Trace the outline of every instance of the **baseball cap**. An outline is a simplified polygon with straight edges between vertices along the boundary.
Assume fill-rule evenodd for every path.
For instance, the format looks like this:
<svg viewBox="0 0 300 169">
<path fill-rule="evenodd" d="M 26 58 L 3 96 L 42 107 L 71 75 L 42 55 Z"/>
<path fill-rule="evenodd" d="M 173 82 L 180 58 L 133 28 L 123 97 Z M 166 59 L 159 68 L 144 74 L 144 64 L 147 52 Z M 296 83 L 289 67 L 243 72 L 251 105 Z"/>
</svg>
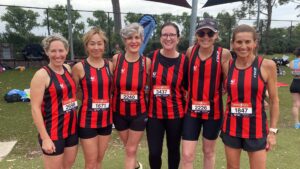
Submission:
<svg viewBox="0 0 300 169">
<path fill-rule="evenodd" d="M 218 32 L 218 26 L 215 20 L 214 20 L 210 18 L 204 18 L 204 20 L 199 21 L 196 28 L 196 32 L 197 32 L 202 29 L 207 28 L 215 32 Z"/>
</svg>

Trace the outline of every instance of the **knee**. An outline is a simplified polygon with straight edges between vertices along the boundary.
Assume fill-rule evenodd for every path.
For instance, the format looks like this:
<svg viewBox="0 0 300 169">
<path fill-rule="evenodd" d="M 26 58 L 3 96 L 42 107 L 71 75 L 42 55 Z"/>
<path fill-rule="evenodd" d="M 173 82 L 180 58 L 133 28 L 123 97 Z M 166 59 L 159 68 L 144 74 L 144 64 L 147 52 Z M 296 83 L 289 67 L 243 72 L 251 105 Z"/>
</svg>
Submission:
<svg viewBox="0 0 300 169">
<path fill-rule="evenodd" d="M 182 155 L 182 159 L 183 163 L 192 163 L 193 162 L 195 158 L 195 154 L 192 152 L 183 152 Z"/>
<path fill-rule="evenodd" d="M 205 158 L 214 158 L 215 156 L 215 151 L 214 147 L 212 147 L 206 146 L 208 147 L 203 147 L 202 152 L 203 150 L 203 154 Z"/>
<path fill-rule="evenodd" d="M 231 164 L 227 163 L 227 169 L 240 169 L 240 166 L 237 164 Z"/>
<path fill-rule="evenodd" d="M 128 157 L 132 157 L 136 156 L 137 151 L 137 147 L 133 146 L 126 146 L 126 154 Z"/>
<path fill-rule="evenodd" d="M 63 163 L 65 163 L 63 165 L 63 169 L 71 169 L 73 165 L 75 162 L 75 158 L 73 159 L 65 159 Z"/>
</svg>

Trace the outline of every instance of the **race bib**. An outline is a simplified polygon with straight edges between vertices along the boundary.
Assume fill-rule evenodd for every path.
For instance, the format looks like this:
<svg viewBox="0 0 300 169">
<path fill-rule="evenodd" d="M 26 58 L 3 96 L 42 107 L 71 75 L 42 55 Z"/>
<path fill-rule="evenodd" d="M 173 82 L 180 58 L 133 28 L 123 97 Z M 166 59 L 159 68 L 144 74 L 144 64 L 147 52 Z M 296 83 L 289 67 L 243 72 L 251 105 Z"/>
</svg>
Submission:
<svg viewBox="0 0 300 169">
<path fill-rule="evenodd" d="M 233 115 L 240 116 L 251 116 L 252 114 L 252 104 L 250 103 L 231 103 L 231 112 Z"/>
<path fill-rule="evenodd" d="M 154 96 L 165 97 L 166 97 L 170 96 L 171 92 L 171 90 L 169 86 L 165 85 L 160 85 L 162 86 L 158 85 L 154 85 L 153 88 L 153 92 Z"/>
<path fill-rule="evenodd" d="M 128 91 L 122 90 L 124 91 L 121 91 L 120 97 L 122 101 L 127 102 L 134 102 L 138 101 L 138 92 L 136 91 Z"/>
<path fill-rule="evenodd" d="M 208 101 L 196 101 L 192 100 L 192 111 L 196 113 L 209 113 L 210 111 L 210 102 Z"/>
<path fill-rule="evenodd" d="M 62 103 L 63 111 L 66 112 L 67 112 L 77 109 L 78 106 L 77 101 L 75 98 L 74 98 L 67 100 L 63 100 Z"/>
<path fill-rule="evenodd" d="M 292 70 L 291 74 L 292 72 L 292 75 L 296 76 L 300 76 L 300 69 L 295 69 L 293 70 Z"/>
<path fill-rule="evenodd" d="M 92 109 L 98 109 L 96 110 L 103 109 L 101 110 L 105 109 L 109 109 L 109 100 L 99 99 L 100 100 L 93 99 L 92 105 Z"/>
</svg>

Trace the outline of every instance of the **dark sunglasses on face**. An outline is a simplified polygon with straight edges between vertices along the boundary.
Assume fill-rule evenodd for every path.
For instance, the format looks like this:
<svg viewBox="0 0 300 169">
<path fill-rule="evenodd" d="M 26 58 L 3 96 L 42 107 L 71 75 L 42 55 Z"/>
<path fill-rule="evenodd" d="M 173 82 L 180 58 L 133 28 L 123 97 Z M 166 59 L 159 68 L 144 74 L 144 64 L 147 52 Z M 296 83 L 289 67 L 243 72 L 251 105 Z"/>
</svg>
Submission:
<svg viewBox="0 0 300 169">
<path fill-rule="evenodd" d="M 208 36 L 209 38 L 210 36 L 210 38 L 214 36 L 215 32 L 210 30 L 211 31 L 206 32 L 202 31 L 198 31 L 197 34 L 199 37 L 204 37 L 206 33 Z"/>
</svg>

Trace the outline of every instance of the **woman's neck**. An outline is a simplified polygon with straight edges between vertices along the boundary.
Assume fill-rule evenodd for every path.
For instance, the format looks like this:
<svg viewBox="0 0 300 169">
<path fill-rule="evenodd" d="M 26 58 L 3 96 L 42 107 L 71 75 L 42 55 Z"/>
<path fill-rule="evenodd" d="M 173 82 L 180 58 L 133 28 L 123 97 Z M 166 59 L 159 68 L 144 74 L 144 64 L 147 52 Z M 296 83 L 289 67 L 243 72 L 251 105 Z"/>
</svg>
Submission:
<svg viewBox="0 0 300 169">
<path fill-rule="evenodd" d="M 139 58 L 139 53 L 138 52 L 134 53 L 136 52 L 126 52 L 125 55 L 126 60 L 130 62 L 134 62 L 138 60 Z"/>
<path fill-rule="evenodd" d="M 208 48 L 202 48 L 200 47 L 198 54 L 199 55 L 201 59 L 205 59 L 210 57 L 212 54 L 214 50 L 214 46 L 212 46 Z"/>
<path fill-rule="evenodd" d="M 161 49 L 160 52 L 163 56 L 170 58 L 177 58 L 179 54 L 178 51 L 174 50 L 171 50 Z"/>
<path fill-rule="evenodd" d="M 51 63 L 48 64 L 48 65 L 51 69 L 53 71 L 58 74 L 63 74 L 64 72 L 63 66 L 61 64 L 60 66 L 56 66 Z"/>
<path fill-rule="evenodd" d="M 87 59 L 88 63 L 94 67 L 97 68 L 99 68 L 103 66 L 103 57 L 93 57 L 89 56 Z"/>
<path fill-rule="evenodd" d="M 253 62 L 255 58 L 255 57 L 254 53 L 253 55 L 251 55 L 247 57 L 237 57 L 236 62 L 236 67 L 242 69 L 247 68 L 252 65 Z"/>
</svg>

